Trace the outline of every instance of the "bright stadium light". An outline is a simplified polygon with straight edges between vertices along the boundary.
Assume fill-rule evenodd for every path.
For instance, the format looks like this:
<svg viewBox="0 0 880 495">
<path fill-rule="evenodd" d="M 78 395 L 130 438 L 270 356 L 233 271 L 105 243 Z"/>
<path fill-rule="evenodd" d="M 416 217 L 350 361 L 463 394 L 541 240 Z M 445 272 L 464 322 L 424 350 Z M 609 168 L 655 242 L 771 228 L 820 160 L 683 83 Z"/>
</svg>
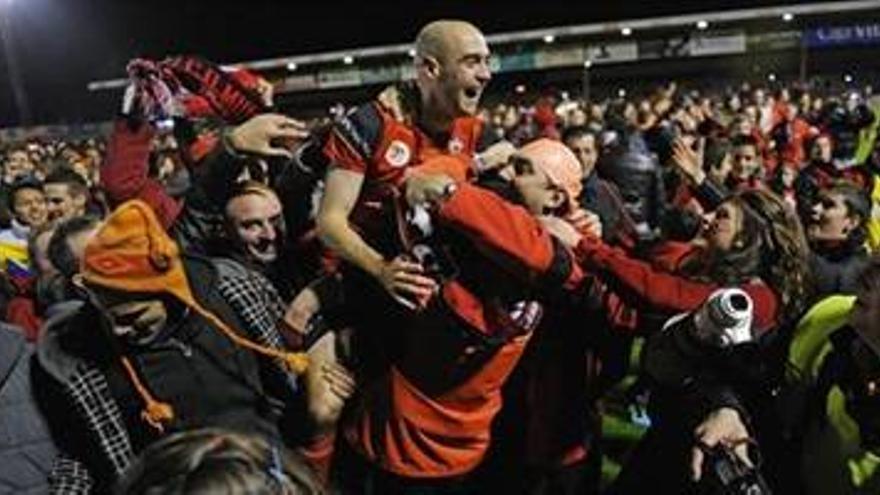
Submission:
<svg viewBox="0 0 880 495">
<path fill-rule="evenodd" d="M 413 48 L 412 48 L 407 51 L 409 57 L 414 58 L 416 57 L 416 50 Z"/>
<path fill-rule="evenodd" d="M 782 15 L 782 20 L 785 22 L 790 22 L 794 19 L 794 15 L 792 13 L 788 12 L 787 12 Z"/>
<path fill-rule="evenodd" d="M 585 69 L 590 69 L 592 65 L 592 60 L 588 60 L 590 59 L 583 61 L 583 65 Z"/>
<path fill-rule="evenodd" d="M 626 37 L 630 36 L 632 33 L 632 29 L 629 27 L 625 27 L 621 29 L 621 34 Z"/>
<path fill-rule="evenodd" d="M 354 63 L 354 57 L 349 55 L 350 56 L 345 56 L 343 59 L 343 63 L 347 65 L 350 65 Z"/>
<path fill-rule="evenodd" d="M 704 30 L 708 28 L 708 22 L 704 20 L 701 20 L 696 23 L 697 30 Z"/>
<path fill-rule="evenodd" d="M 525 85 L 521 84 L 519 84 L 515 87 L 515 91 L 517 94 L 521 94 L 525 93 L 526 88 Z"/>
<path fill-rule="evenodd" d="M 774 73 L 769 73 L 767 77 L 768 81 L 773 82 L 775 82 L 777 78 L 776 74 Z"/>
<path fill-rule="evenodd" d="M 844 74 L 843 79 L 845 83 L 852 83 L 853 79 L 853 77 L 852 75 L 847 73 L 848 74 Z"/>
<path fill-rule="evenodd" d="M 627 93 L 625 89 L 623 88 L 619 88 L 617 92 L 618 97 L 621 98 L 625 98 Z"/>
<path fill-rule="evenodd" d="M 297 70 L 298 66 L 295 62 L 289 62 L 286 66 L 287 69 L 292 72 Z"/>
<path fill-rule="evenodd" d="M 543 41 L 548 44 L 550 44 L 554 42 L 555 40 L 555 36 L 551 34 L 550 34 L 543 36 Z"/>
</svg>

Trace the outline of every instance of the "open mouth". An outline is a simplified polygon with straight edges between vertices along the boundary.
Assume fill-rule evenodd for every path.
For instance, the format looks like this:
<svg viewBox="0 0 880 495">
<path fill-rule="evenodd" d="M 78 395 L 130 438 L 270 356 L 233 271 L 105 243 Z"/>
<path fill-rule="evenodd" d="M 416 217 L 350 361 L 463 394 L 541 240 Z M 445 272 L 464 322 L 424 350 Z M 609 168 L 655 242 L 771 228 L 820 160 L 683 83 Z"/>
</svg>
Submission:
<svg viewBox="0 0 880 495">
<path fill-rule="evenodd" d="M 274 250 L 274 242 L 269 240 L 265 240 L 259 242 L 254 245 L 255 250 L 260 253 L 266 253 Z"/>
<path fill-rule="evenodd" d="M 464 91 L 464 95 L 469 99 L 475 100 L 476 99 L 480 96 L 480 89 L 476 88 L 466 88 Z"/>
<path fill-rule="evenodd" d="M 250 245 L 250 250 L 255 257 L 263 261 L 271 261 L 277 256 L 277 250 L 274 241 L 263 241 L 258 243 Z"/>
<path fill-rule="evenodd" d="M 114 317 L 114 323 L 121 327 L 134 327 L 142 315 L 150 309 L 148 307 L 144 307 L 127 313 L 120 315 Z"/>
</svg>

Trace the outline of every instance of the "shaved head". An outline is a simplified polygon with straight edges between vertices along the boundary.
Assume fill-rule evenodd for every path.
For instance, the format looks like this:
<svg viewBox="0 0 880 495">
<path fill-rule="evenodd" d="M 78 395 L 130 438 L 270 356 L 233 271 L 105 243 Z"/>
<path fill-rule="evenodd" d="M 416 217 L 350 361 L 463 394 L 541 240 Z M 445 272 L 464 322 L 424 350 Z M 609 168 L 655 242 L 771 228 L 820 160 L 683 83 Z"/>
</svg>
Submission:
<svg viewBox="0 0 880 495">
<path fill-rule="evenodd" d="M 415 40 L 415 56 L 416 79 L 422 98 L 422 107 L 426 114 L 426 118 L 436 131 L 445 131 L 453 119 L 461 116 L 477 114 L 480 96 L 491 77 L 489 65 L 490 52 L 485 39 L 480 31 L 473 25 L 467 22 L 458 20 L 439 20 L 430 23 L 423 27 Z"/>
<path fill-rule="evenodd" d="M 423 27 L 415 41 L 415 46 L 417 61 L 427 57 L 433 57 L 445 63 L 457 47 L 457 41 L 462 38 L 475 37 L 482 38 L 482 33 L 473 25 L 465 21 L 455 20 L 436 20 Z"/>
<path fill-rule="evenodd" d="M 566 193 L 571 204 L 575 207 L 582 190 L 581 177 L 581 167 L 576 155 L 567 147 L 558 141 L 543 138 L 528 143 L 519 150 L 519 155 L 529 159 L 536 169 L 541 171 L 549 179 L 551 183 L 563 189 Z"/>
</svg>

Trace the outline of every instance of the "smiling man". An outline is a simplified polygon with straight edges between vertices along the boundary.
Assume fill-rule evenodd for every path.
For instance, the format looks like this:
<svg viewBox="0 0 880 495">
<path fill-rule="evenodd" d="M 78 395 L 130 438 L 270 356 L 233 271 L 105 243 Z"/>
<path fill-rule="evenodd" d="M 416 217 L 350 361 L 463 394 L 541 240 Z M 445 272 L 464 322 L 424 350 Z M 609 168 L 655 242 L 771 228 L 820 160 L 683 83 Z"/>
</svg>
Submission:
<svg viewBox="0 0 880 495">
<path fill-rule="evenodd" d="M 264 271 L 278 258 L 285 236 L 285 229 L 281 202 L 273 190 L 266 186 L 255 182 L 246 182 L 239 185 L 233 193 L 232 198 L 227 202 L 225 212 L 228 234 L 235 246 L 236 258 L 243 256 L 248 265 L 254 265 Z"/>
<path fill-rule="evenodd" d="M 89 192 L 88 185 L 81 175 L 71 169 L 65 168 L 59 168 L 48 175 L 44 183 L 47 215 L 49 220 L 55 222 L 63 221 L 75 217 L 85 215 L 87 210 L 87 205 L 89 201 Z"/>
<path fill-rule="evenodd" d="M 498 143 L 488 149 L 491 134 L 476 116 L 480 98 L 491 77 L 489 65 L 489 49 L 481 32 L 468 22 L 452 20 L 440 20 L 428 24 L 420 32 L 415 42 L 415 83 L 388 88 L 376 100 L 360 107 L 337 122 L 323 149 L 331 164 L 326 179 L 326 188 L 317 220 L 318 230 L 322 240 L 339 256 L 376 279 L 397 302 L 411 307 L 427 299 L 435 287 L 431 280 L 423 276 L 421 265 L 398 258 L 396 253 L 379 246 L 384 235 L 375 205 L 387 204 L 393 190 L 401 185 L 408 169 L 433 156 L 444 154 L 464 158 L 463 164 L 480 163 L 486 166 L 504 162 L 513 148 L 507 143 Z M 456 175 L 468 175 L 471 171 L 462 169 Z"/>
</svg>

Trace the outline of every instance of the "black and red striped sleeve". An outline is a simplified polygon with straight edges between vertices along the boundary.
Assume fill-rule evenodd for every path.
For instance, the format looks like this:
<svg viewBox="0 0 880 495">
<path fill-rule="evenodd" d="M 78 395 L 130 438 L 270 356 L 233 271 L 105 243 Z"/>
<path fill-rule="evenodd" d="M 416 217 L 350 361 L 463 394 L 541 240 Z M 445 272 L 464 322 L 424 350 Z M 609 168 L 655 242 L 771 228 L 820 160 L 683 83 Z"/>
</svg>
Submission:
<svg viewBox="0 0 880 495">
<path fill-rule="evenodd" d="M 352 112 L 337 119 L 323 147 L 324 153 L 330 162 L 331 166 L 366 174 L 378 146 L 382 138 L 383 120 L 375 105 L 371 103 L 363 105 Z"/>
</svg>

